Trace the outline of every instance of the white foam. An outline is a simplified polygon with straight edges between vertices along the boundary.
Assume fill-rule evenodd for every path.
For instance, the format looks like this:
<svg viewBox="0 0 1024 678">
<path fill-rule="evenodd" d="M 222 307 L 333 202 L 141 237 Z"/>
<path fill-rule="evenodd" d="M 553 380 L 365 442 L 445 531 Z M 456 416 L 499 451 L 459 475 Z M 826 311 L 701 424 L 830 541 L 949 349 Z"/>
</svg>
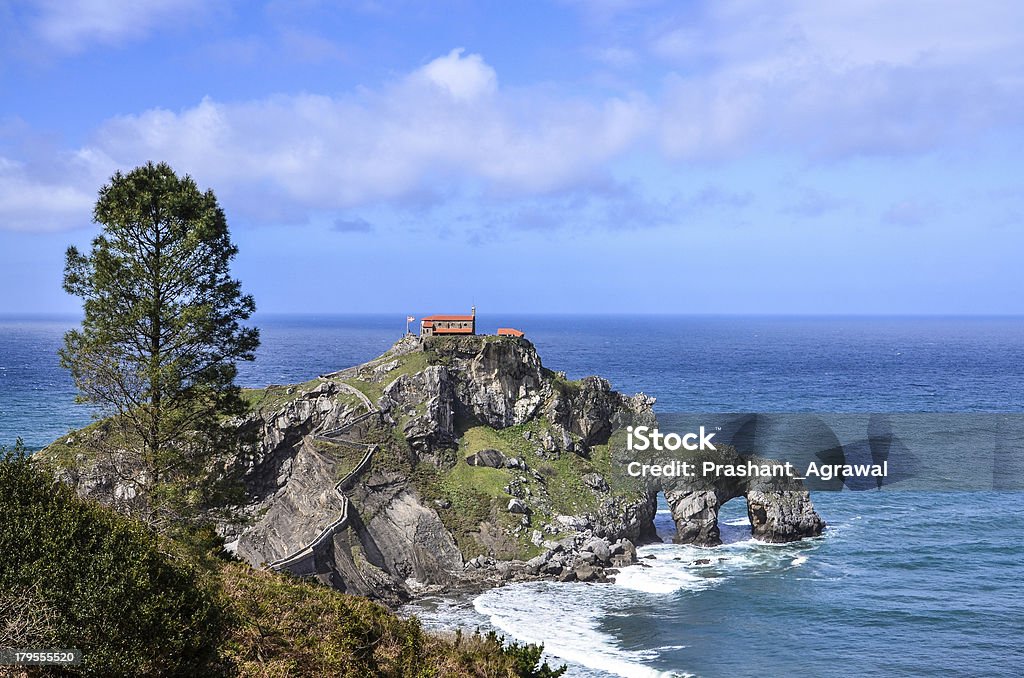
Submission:
<svg viewBox="0 0 1024 678">
<path fill-rule="evenodd" d="M 713 584 L 709 579 L 692 574 L 679 566 L 679 562 L 673 561 L 665 564 L 651 564 L 647 567 L 634 566 L 623 569 L 616 577 L 616 585 L 629 589 L 646 593 L 657 594 L 668 594 L 683 590 L 700 590 L 708 587 Z"/>
<path fill-rule="evenodd" d="M 475 598 L 474 605 L 478 612 L 489 617 L 491 624 L 519 641 L 544 645 L 546 653 L 596 671 L 628 678 L 666 677 L 680 675 L 657 671 L 641 663 L 658 657 L 657 651 L 631 651 L 620 648 L 614 638 L 598 629 L 598 621 L 621 603 L 621 596 L 613 596 L 614 587 L 606 585 L 540 583 L 515 584 L 490 590 Z"/>
<path fill-rule="evenodd" d="M 510 637 L 523 642 L 544 644 L 546 654 L 582 667 L 590 673 L 580 675 L 639 677 L 680 675 L 660 672 L 646 665 L 663 653 L 678 650 L 684 646 L 667 646 L 645 651 L 628 650 L 619 646 L 616 638 L 602 631 L 599 625 L 602 619 L 618 614 L 634 600 L 638 604 L 650 604 L 652 598 L 678 594 L 695 594 L 749 572 L 777 571 L 803 565 L 816 546 L 803 545 L 795 553 L 792 544 L 773 545 L 749 538 L 709 549 L 661 542 L 638 548 L 641 565 L 625 567 L 616 576 L 614 585 L 542 582 L 517 584 L 487 591 L 474 600 L 475 611 L 487 617 L 492 625 Z"/>
<path fill-rule="evenodd" d="M 741 518 L 737 518 L 726 521 L 722 524 L 732 526 L 740 526 L 749 527 L 750 523 L 749 519 L 745 517 Z"/>
</svg>

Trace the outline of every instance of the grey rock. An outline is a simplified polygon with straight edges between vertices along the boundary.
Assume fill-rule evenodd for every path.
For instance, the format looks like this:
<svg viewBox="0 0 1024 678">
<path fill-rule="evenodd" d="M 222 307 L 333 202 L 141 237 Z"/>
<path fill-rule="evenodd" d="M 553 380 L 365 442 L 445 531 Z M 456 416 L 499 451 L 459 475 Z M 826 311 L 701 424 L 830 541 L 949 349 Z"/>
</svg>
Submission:
<svg viewBox="0 0 1024 678">
<path fill-rule="evenodd" d="M 553 560 L 544 564 L 540 569 L 541 573 L 549 575 L 558 575 L 563 571 L 564 567 L 561 561 Z"/>
<path fill-rule="evenodd" d="M 736 478 L 721 477 L 710 479 L 661 478 L 661 483 L 677 529 L 676 542 L 708 546 L 721 544 L 718 516 L 721 506 L 734 498 L 745 497 L 752 536 L 761 541 L 777 543 L 789 542 L 820 535 L 826 524 L 815 511 L 807 491 L 799 480 L 785 477 L 767 477 Z M 717 463 L 740 464 L 747 460 L 728 448 L 723 448 L 718 453 Z"/>
<path fill-rule="evenodd" d="M 471 466 L 480 466 L 492 468 L 502 468 L 506 466 L 506 458 L 503 453 L 495 449 L 487 448 L 467 457 L 466 462 Z"/>
<path fill-rule="evenodd" d="M 537 575 L 541 569 L 547 562 L 547 560 L 543 554 L 530 559 L 531 560 L 526 561 L 524 569 L 531 574 Z"/>
<path fill-rule="evenodd" d="M 524 515 L 528 515 L 530 511 L 529 507 L 520 499 L 516 498 L 512 498 L 508 503 L 507 510 L 511 513 Z"/>
<path fill-rule="evenodd" d="M 606 480 L 599 473 L 588 473 L 581 477 L 583 483 L 589 487 L 599 492 L 605 493 L 609 492 L 610 488 Z"/>
<path fill-rule="evenodd" d="M 611 554 L 610 546 L 606 540 L 600 538 L 596 539 L 593 539 L 586 543 L 581 550 L 593 553 L 599 562 L 607 562 L 610 560 Z"/>
<path fill-rule="evenodd" d="M 638 562 L 636 549 L 632 542 L 627 539 L 620 539 L 610 548 L 611 556 L 610 562 L 614 567 L 623 567 Z"/>
</svg>

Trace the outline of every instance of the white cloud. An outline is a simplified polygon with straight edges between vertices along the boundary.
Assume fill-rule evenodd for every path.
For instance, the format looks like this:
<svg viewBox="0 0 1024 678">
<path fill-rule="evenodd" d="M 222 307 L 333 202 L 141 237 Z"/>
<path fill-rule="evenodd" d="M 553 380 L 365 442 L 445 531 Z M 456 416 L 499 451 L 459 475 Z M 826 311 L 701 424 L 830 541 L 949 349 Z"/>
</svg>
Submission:
<svg viewBox="0 0 1024 678">
<path fill-rule="evenodd" d="M 1024 105 L 1024 4 L 979 0 L 968 7 L 959 2 L 858 0 L 848 2 L 716 0 L 672 17 L 678 3 L 657 7 L 613 0 L 594 12 L 620 18 L 606 45 L 594 44 L 581 51 L 602 62 L 629 66 L 633 83 L 617 78 L 599 84 L 574 82 L 575 94 L 555 83 L 510 88 L 481 56 L 458 48 L 386 83 L 333 96 L 305 92 L 229 102 L 211 96 L 181 110 L 153 109 L 106 120 L 74 156 L 90 168 L 68 173 L 66 182 L 13 164 L 0 174 L 7 197 L 0 201 L 0 219 L 23 214 L 19 195 L 60 194 L 53 222 L 71 223 L 68 212 L 116 169 L 126 169 L 148 160 L 165 160 L 218 192 L 228 205 L 268 220 L 303 220 L 312 215 L 378 203 L 478 192 L 518 199 L 570 191 L 600 183 L 616 172 L 616 160 L 635 151 L 660 153 L 676 164 L 695 158 L 741 157 L 767 149 L 812 158 L 920 152 L 1001 127 L 1020 128 Z M 132 33 L 121 23 L 134 9 L 113 17 L 96 9 L 90 21 L 52 22 L 51 32 L 69 44 Z M 189 2 L 149 2 L 142 26 L 164 11 L 185 11 Z M 337 59 L 344 55 L 327 42 L 314 44 L 309 59 Z"/>
<path fill-rule="evenodd" d="M 5 230 L 28 231 L 54 231 L 88 224 L 91 219 L 92 205 L 95 198 L 95 189 L 89 190 L 79 182 L 64 180 L 53 180 L 35 175 L 24 164 L 0 156 L 0 228 Z"/>
<path fill-rule="evenodd" d="M 697 20 L 691 16 L 648 26 L 651 55 L 672 71 L 664 80 L 662 140 L 668 153 L 678 156 L 721 156 L 770 147 L 821 155 L 916 152 L 997 124 L 1013 124 L 1019 120 L 1024 82 L 1024 4 L 986 1 L 967 4 L 932 0 L 831 2 L 796 0 L 767 4 L 746 0 L 726 0 L 709 4 Z"/>
<path fill-rule="evenodd" d="M 479 54 L 473 54 L 463 57 L 464 48 L 455 48 L 446 56 L 435 59 L 418 71 L 426 80 L 440 88 L 458 100 L 471 101 L 485 95 L 493 93 L 497 88 L 497 77 L 494 69 L 487 65 Z"/>
<path fill-rule="evenodd" d="M 207 0 L 133 0 L 129 2 L 119 2 L 108 0 L 35 0 L 33 4 L 35 12 L 33 27 L 37 36 L 47 44 L 61 51 L 76 52 L 92 43 L 114 44 L 127 40 L 140 38 L 169 21 L 207 10 L 211 3 Z"/>
<path fill-rule="evenodd" d="M 178 112 L 160 109 L 109 119 L 77 155 L 89 159 L 90 172 L 75 179 L 80 191 L 90 180 L 89 195 L 116 169 L 127 169 L 150 160 L 162 160 L 210 187 L 236 210 L 261 219 L 302 221 L 317 212 L 362 206 L 381 201 L 411 199 L 434 192 L 447 193 L 461 186 L 507 196 L 533 195 L 568 188 L 606 175 L 608 161 L 631 147 L 650 125 L 648 102 L 638 94 L 595 101 L 561 98 L 545 90 L 499 90 L 494 70 L 478 55 L 456 50 L 380 88 L 337 97 L 310 94 L 282 95 L 235 104 L 206 98 L 193 107 Z M 7 214 L 0 204 L 0 220 Z"/>
<path fill-rule="evenodd" d="M 306 94 L 227 104 L 208 99 L 179 113 L 159 109 L 111 120 L 98 133 L 94 146 L 120 167 L 158 157 L 212 185 L 248 190 L 253 186 L 267 186 L 269 199 L 324 209 L 350 207 L 403 196 L 448 181 L 484 181 L 484 188 L 501 192 L 534 192 L 558 189 L 596 171 L 603 163 L 623 150 L 642 132 L 646 121 L 643 100 L 614 98 L 595 104 L 512 91 L 498 97 L 495 73 L 477 54 L 463 55 L 459 49 L 380 89 L 345 98 Z"/>
</svg>

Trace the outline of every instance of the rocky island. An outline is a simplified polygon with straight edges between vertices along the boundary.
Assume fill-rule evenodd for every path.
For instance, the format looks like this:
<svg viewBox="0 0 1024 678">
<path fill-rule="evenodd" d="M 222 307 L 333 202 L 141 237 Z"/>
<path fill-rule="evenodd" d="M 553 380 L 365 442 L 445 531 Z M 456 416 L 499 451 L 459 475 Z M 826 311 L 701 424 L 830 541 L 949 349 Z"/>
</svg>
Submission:
<svg viewBox="0 0 1024 678">
<path fill-rule="evenodd" d="M 225 461 L 234 467 L 244 486 L 244 501 L 218 522 L 227 549 L 253 566 L 315 577 L 337 589 L 396 605 L 422 593 L 536 578 L 553 578 L 565 581 L 603 581 L 636 561 L 636 546 L 657 539 L 653 523 L 659 492 L 664 492 L 678 529 L 677 541 L 705 545 L 718 544 L 717 509 L 732 497 L 745 496 L 754 538 L 782 543 L 820 534 L 824 526 L 800 481 L 767 479 L 753 482 L 638 479 L 621 472 L 630 459 L 625 443 L 626 426 L 656 424 L 651 396 L 619 394 L 599 376 L 574 381 L 544 367 L 532 343 L 518 336 L 406 336 L 377 359 L 299 384 L 246 391 L 251 411 L 234 423 L 247 442 L 243 453 Z M 96 459 L 76 450 L 83 436 L 71 435 L 43 452 L 59 462 L 61 477 L 85 495 L 111 504 L 128 492 L 112 458 Z"/>
</svg>

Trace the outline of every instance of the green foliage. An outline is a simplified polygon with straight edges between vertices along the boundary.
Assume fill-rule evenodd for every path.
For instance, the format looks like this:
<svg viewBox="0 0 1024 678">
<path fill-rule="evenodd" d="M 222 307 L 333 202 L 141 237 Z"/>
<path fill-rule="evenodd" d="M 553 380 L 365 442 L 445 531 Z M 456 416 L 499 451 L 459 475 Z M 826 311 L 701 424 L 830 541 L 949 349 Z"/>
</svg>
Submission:
<svg viewBox="0 0 1024 678">
<path fill-rule="evenodd" d="M 496 634 L 447 637 L 426 633 L 415 618 L 398 618 L 381 605 L 360 597 L 345 594 L 314 582 L 251 569 L 241 564 L 225 565 L 222 572 L 223 590 L 238 621 L 225 645 L 225 656 L 242 676 L 333 676 L 359 678 L 366 676 L 443 678 L 476 676 L 538 678 L 556 678 L 564 672 L 541 661 L 543 646 L 506 644 Z"/>
<path fill-rule="evenodd" d="M 523 644 L 512 642 L 502 647 L 502 653 L 512 661 L 512 669 L 516 675 L 525 678 L 557 678 L 565 673 L 567 669 L 565 665 L 553 670 L 546 661 L 541 662 L 544 645 Z M 501 641 L 494 632 L 490 631 L 487 638 L 490 643 L 501 645 Z"/>
<path fill-rule="evenodd" d="M 187 560 L 163 554 L 158 538 L 139 524 L 98 505 L 82 501 L 71 490 L 35 467 L 22 449 L 0 452 L 0 591 L 28 593 L 30 604 L 7 612 L 0 628 L 13 628 L 12 615 L 45 612 L 34 637 L 10 637 L 5 640 L 11 646 L 75 647 L 83 651 L 82 675 L 109 676 L 162 675 L 210 675 L 220 672 L 218 648 L 226 627 L 217 595 L 200 569 Z"/>
<path fill-rule="evenodd" d="M 563 672 L 540 661 L 543 647 L 504 643 L 496 634 L 451 637 L 424 632 L 416 618 L 399 618 L 377 603 L 323 586 L 314 580 L 297 579 L 216 558 L 220 541 L 211 529 L 179 526 L 170 537 L 159 537 L 132 520 L 82 499 L 36 466 L 20 446 L 12 451 L 0 450 L 0 634 L 0 647 L 74 647 L 83 650 L 83 664 L 63 672 L 83 676 L 339 676 L 555 678 Z"/>
<path fill-rule="evenodd" d="M 87 256 L 73 247 L 67 250 L 64 290 L 83 299 L 84 317 L 81 328 L 67 332 L 60 362 L 72 372 L 81 400 L 96 404 L 140 450 L 138 469 L 132 469 L 140 491 L 152 495 L 163 482 L 162 503 L 191 502 L 197 490 L 178 492 L 173 481 L 195 476 L 211 450 L 222 449 L 234 441 L 221 427 L 223 415 L 241 413 L 245 406 L 235 382 L 237 360 L 252 360 L 259 341 L 258 330 L 241 325 L 254 312 L 254 301 L 230 275 L 230 263 L 238 251 L 230 239 L 226 219 L 212 191 L 201 192 L 189 176 L 179 178 L 168 165 L 149 163 L 126 174 L 116 173 L 100 191 L 93 219 L 104 227 Z"/>
</svg>

